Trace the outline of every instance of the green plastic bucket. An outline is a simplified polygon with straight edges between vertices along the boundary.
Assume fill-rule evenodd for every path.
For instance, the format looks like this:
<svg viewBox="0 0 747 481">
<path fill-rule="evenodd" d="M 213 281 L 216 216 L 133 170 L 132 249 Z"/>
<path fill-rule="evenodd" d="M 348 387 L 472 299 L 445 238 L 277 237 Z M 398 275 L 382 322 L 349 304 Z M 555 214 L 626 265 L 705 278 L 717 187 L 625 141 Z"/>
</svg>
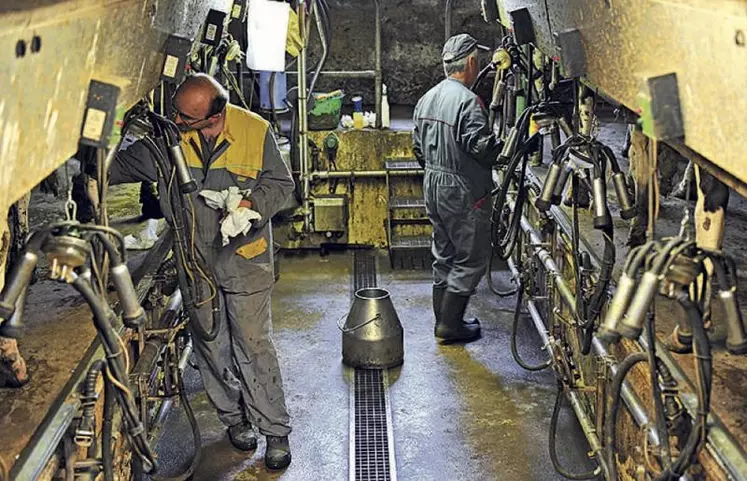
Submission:
<svg viewBox="0 0 747 481">
<path fill-rule="evenodd" d="M 333 130 L 337 128 L 340 122 L 344 93 L 340 90 L 328 93 L 314 93 L 314 107 L 309 113 L 309 119 L 308 126 L 310 130 Z"/>
</svg>

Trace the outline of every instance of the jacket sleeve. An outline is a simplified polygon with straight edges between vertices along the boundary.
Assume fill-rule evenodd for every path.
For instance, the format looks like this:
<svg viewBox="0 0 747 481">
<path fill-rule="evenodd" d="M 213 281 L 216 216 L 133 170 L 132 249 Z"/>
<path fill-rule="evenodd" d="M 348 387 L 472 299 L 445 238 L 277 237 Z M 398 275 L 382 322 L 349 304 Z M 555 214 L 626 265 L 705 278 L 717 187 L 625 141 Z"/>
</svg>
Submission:
<svg viewBox="0 0 747 481">
<path fill-rule="evenodd" d="M 266 223 L 281 209 L 287 199 L 292 193 L 294 189 L 294 182 L 290 172 L 282 157 L 278 146 L 272 131 L 268 129 L 264 139 L 263 168 L 257 183 L 249 196 L 253 206 L 252 209 L 258 212 L 262 217 L 261 225 Z"/>
<path fill-rule="evenodd" d="M 413 116 L 414 127 L 412 136 L 413 148 L 414 155 L 421 168 L 425 168 L 425 160 L 422 149 L 421 132 L 420 133 L 419 122 L 418 118 L 420 113 L 417 105 L 415 109 Z"/>
<path fill-rule="evenodd" d="M 476 96 L 464 104 L 457 128 L 457 141 L 463 150 L 474 158 L 479 163 L 486 166 L 490 166 L 494 165 L 501 148 L 500 142 L 490 128 L 485 111 L 478 101 Z"/>
<path fill-rule="evenodd" d="M 126 137 L 121 147 L 115 156 L 109 171 L 109 184 L 113 185 L 125 183 L 135 183 L 144 181 L 157 182 L 157 169 L 152 155 L 148 149 L 142 142 L 138 141 L 128 143 Z"/>
</svg>

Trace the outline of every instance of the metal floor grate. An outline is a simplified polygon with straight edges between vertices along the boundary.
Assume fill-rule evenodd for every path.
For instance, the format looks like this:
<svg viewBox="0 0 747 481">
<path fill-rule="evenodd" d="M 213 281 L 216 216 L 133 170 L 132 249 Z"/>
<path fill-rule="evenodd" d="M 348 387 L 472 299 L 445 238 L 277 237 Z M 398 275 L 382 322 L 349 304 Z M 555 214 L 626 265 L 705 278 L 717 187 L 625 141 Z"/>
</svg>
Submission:
<svg viewBox="0 0 747 481">
<path fill-rule="evenodd" d="M 387 370 L 374 370 L 356 369 L 350 392 L 350 481 L 397 481 L 392 432 L 391 410 L 387 393 L 388 375 Z M 377 274 L 375 250 L 356 250 L 354 254 L 353 275 L 353 292 L 365 288 L 373 288 L 377 286 Z"/>
<path fill-rule="evenodd" d="M 353 279 L 354 291 L 364 288 L 372 288 L 377 286 L 377 273 L 375 252 L 372 250 L 356 250 L 354 253 L 354 258 Z"/>
<path fill-rule="evenodd" d="M 351 453 L 350 460 L 351 466 L 350 481 L 397 481 L 394 459 L 394 449 L 392 435 L 391 412 L 386 388 L 388 381 L 387 370 L 368 370 L 356 369 L 354 382 L 351 394 Z"/>
</svg>

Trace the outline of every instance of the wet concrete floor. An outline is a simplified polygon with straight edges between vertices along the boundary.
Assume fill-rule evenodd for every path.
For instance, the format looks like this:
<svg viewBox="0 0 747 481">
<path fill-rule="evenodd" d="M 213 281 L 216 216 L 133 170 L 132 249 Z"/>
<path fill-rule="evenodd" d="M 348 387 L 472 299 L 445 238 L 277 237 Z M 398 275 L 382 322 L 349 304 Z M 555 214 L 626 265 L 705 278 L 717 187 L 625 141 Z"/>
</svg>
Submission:
<svg viewBox="0 0 747 481">
<path fill-rule="evenodd" d="M 481 319 L 484 338 L 466 346 L 441 346 L 434 341 L 430 272 L 418 271 L 389 271 L 387 256 L 378 256 L 379 286 L 389 290 L 405 331 L 405 365 L 389 372 L 397 477 L 401 480 L 465 480 L 546 481 L 563 479 L 553 469 L 548 456 L 548 430 L 556 389 L 552 372 L 531 373 L 522 370 L 511 358 L 508 340 L 516 298 L 499 299 L 489 291 L 484 281 L 469 310 Z M 264 438 L 255 453 L 246 454 L 232 448 L 223 428 L 202 390 L 198 372 L 188 368 L 187 379 L 203 438 L 203 458 L 194 480 L 349 480 L 349 393 L 352 371 L 341 363 L 341 336 L 335 324 L 350 308 L 352 253 L 344 252 L 322 257 L 312 254 L 285 256 L 281 262 L 281 273 L 273 298 L 274 339 L 278 350 L 293 428 L 290 438 L 294 461 L 284 473 L 269 473 L 263 465 Z M 161 474 L 174 472 L 188 463 L 192 450 L 191 434 L 184 413 L 172 409 L 157 449 L 163 465 Z M 586 470 L 588 446 L 570 408 L 563 408 L 558 433 L 559 458 L 574 471 Z M 519 331 L 520 350 L 530 363 L 542 361 L 538 335 L 524 326 Z M 496 280 L 507 282 L 507 277 L 496 273 Z"/>
</svg>

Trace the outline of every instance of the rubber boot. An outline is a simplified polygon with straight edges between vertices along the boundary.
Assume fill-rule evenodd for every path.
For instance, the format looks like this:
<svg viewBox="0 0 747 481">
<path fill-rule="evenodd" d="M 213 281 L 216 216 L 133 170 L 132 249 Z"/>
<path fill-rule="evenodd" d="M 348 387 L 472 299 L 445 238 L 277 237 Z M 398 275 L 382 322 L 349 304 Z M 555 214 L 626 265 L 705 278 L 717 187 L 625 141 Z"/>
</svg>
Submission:
<svg viewBox="0 0 747 481">
<path fill-rule="evenodd" d="M 432 294 L 433 304 L 433 308 L 435 320 L 434 329 L 434 334 L 435 336 L 436 329 L 440 321 L 441 312 L 441 308 L 445 292 L 446 292 L 446 287 L 438 287 L 434 285 Z"/>
<path fill-rule="evenodd" d="M 271 470 L 279 470 L 287 468 L 290 464 L 292 459 L 291 452 L 289 445 L 289 441 L 287 436 L 278 437 L 274 436 L 267 436 L 266 438 L 267 444 L 265 456 L 265 466 Z"/>
<path fill-rule="evenodd" d="M 230 441 L 233 446 L 242 451 L 251 451 L 257 448 L 257 439 L 254 433 L 251 423 L 244 421 L 228 428 L 228 436 Z"/>
<path fill-rule="evenodd" d="M 441 309 L 441 316 L 435 330 L 435 337 L 442 339 L 443 343 L 466 342 L 470 342 L 479 338 L 481 333 L 479 323 L 475 323 L 465 322 L 463 317 L 470 298 L 470 296 L 463 296 L 447 291 L 445 291 Z"/>
</svg>

